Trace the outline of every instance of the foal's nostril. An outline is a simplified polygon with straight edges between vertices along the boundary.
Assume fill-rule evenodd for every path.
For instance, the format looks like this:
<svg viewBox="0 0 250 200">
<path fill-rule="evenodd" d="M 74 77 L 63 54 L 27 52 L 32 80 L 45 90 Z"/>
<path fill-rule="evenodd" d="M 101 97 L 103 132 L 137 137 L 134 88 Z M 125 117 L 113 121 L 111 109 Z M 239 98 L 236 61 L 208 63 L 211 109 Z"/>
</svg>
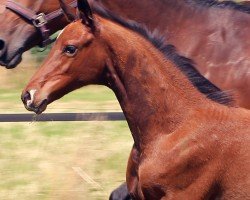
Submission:
<svg viewBox="0 0 250 200">
<path fill-rule="evenodd" d="M 5 46 L 5 41 L 1 39 L 0 40 L 0 51 L 4 50 Z"/>
<path fill-rule="evenodd" d="M 26 92 L 23 96 L 22 94 L 22 98 L 21 98 L 23 102 L 23 103 L 27 104 L 27 102 L 31 100 L 31 96 L 29 92 Z"/>
</svg>

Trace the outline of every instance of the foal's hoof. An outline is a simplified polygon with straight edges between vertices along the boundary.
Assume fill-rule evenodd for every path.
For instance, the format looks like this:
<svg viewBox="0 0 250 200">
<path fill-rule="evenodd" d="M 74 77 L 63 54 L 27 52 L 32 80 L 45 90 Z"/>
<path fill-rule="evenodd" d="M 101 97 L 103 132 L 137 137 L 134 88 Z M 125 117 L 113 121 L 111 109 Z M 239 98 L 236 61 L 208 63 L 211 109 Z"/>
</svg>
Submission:
<svg viewBox="0 0 250 200">
<path fill-rule="evenodd" d="M 132 199 L 129 194 L 128 191 L 126 183 L 124 183 L 121 185 L 116 189 L 112 192 L 109 198 L 109 200 L 132 200 Z"/>
</svg>

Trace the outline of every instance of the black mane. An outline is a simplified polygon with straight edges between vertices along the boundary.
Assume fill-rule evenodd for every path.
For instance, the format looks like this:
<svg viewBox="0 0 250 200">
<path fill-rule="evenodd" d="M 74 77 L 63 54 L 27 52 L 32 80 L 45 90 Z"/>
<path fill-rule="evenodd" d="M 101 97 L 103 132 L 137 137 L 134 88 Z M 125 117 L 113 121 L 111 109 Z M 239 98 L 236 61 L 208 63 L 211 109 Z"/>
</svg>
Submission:
<svg viewBox="0 0 250 200">
<path fill-rule="evenodd" d="M 249 5 L 245 4 L 244 6 L 244 2 L 239 2 L 227 1 L 223 1 L 219 2 L 218 0 L 186 0 L 188 3 L 195 4 L 203 6 L 210 7 L 226 8 L 236 10 L 250 14 L 250 3 Z"/>
<path fill-rule="evenodd" d="M 191 82 L 200 92 L 204 94 L 210 99 L 218 103 L 226 105 L 232 105 L 234 101 L 232 97 L 225 92 L 222 91 L 208 80 L 204 77 L 195 69 L 194 64 L 191 60 L 178 54 L 174 46 L 169 44 L 165 44 L 165 37 L 159 34 L 160 33 L 156 30 L 152 32 L 143 25 L 131 20 L 126 20 L 116 15 L 102 6 L 94 4 L 93 11 L 99 15 L 103 17 L 121 25 L 124 27 L 134 31 L 138 33 L 150 42 L 165 55 L 165 57 L 173 62 L 188 78 Z"/>
</svg>

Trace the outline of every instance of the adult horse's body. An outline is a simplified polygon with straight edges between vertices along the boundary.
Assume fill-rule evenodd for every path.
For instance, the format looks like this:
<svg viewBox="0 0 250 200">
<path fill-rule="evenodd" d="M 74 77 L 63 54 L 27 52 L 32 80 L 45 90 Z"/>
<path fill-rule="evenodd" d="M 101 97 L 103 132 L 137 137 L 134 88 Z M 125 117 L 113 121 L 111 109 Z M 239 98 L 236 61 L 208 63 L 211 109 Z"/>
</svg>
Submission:
<svg viewBox="0 0 250 200">
<path fill-rule="evenodd" d="M 129 159 L 127 173 L 127 180 L 129 191 L 134 199 L 174 199 L 178 200 L 187 199 L 193 200 L 197 199 L 250 199 L 250 178 L 249 174 L 250 166 L 250 136 L 250 112 L 243 109 L 227 106 L 220 103 L 223 98 L 225 103 L 230 104 L 229 100 L 196 71 L 192 67 L 188 60 L 178 55 L 171 46 L 162 44 L 161 41 L 141 27 L 122 20 L 104 10 L 99 8 L 95 10 L 100 16 L 92 16 L 91 11 L 86 1 L 79 0 L 79 11 L 80 19 L 66 27 L 60 36 L 45 62 L 36 73 L 23 91 L 22 98 L 26 108 L 37 113 L 43 112 L 48 104 L 77 88 L 90 84 L 102 84 L 108 86 L 114 91 L 127 119 L 135 143 Z"/>
<path fill-rule="evenodd" d="M 250 10 L 249 6 L 239 5 L 231 2 L 221 3 L 211 0 L 97 0 L 91 0 L 92 5 L 100 2 L 105 6 L 121 16 L 141 22 L 145 24 L 152 29 L 158 28 L 160 32 L 164 33 L 169 43 L 175 45 L 179 52 L 185 56 L 191 58 L 197 65 L 200 72 L 219 87 L 223 89 L 235 91 L 237 103 L 246 108 L 250 109 L 250 34 Z M 24 51 L 41 42 L 41 38 L 40 34 L 36 29 L 10 10 L 6 10 L 0 17 L 1 28 L 0 33 L 0 63 L 8 67 L 15 67 L 21 60 L 21 55 Z M 34 0 L 17 0 L 20 4 L 35 11 L 47 13 L 59 8 L 58 0 L 40 0 L 41 5 L 34 4 Z M 52 33 L 60 29 L 68 23 L 64 17 L 60 16 L 57 21 L 49 24 Z"/>
</svg>

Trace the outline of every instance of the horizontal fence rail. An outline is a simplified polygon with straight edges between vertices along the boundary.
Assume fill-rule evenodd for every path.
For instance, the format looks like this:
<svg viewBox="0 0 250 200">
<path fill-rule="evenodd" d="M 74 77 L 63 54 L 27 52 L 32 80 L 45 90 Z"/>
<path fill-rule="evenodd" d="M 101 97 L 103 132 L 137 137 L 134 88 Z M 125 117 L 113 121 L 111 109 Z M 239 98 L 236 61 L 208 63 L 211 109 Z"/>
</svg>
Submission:
<svg viewBox="0 0 250 200">
<path fill-rule="evenodd" d="M 0 114 L 0 122 L 33 122 L 31 121 L 45 122 L 58 121 L 56 122 L 63 121 L 120 121 L 125 120 L 124 114 L 121 112 L 101 112 L 97 113 L 48 113 L 39 115 L 29 114 Z"/>
</svg>

